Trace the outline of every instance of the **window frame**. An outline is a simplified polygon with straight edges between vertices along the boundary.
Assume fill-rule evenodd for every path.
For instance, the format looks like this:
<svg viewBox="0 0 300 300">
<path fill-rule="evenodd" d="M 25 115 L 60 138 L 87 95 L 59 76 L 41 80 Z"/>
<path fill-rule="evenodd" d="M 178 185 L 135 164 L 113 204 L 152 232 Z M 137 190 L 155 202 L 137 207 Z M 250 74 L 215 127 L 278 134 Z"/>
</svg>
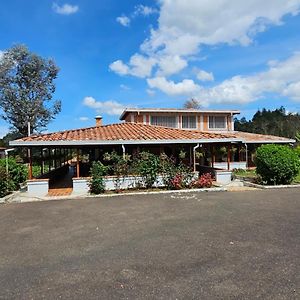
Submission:
<svg viewBox="0 0 300 300">
<path fill-rule="evenodd" d="M 184 129 L 197 129 L 197 116 L 195 115 L 182 115 L 181 118 L 181 128 Z M 191 125 L 191 121 L 190 118 L 194 118 L 194 122 L 193 120 L 195 126 L 193 127 L 190 126 Z M 187 118 L 187 124 L 188 126 L 186 127 L 184 127 L 184 118 Z"/>
<path fill-rule="evenodd" d="M 227 130 L 228 128 L 227 120 L 227 116 L 225 115 L 209 115 L 208 118 L 208 129 L 211 130 Z M 224 127 L 216 127 L 216 118 L 221 118 L 221 116 L 224 120 Z M 213 128 L 211 125 L 211 118 L 213 118 Z"/>
<path fill-rule="evenodd" d="M 171 128 L 178 128 L 178 117 L 174 115 L 152 115 L 151 114 L 150 119 L 149 121 L 150 125 L 156 126 L 159 126 Z M 168 125 L 163 125 L 163 121 L 162 123 L 161 121 L 162 124 L 157 124 L 158 123 L 160 122 L 158 122 L 157 122 L 157 118 L 174 118 L 174 125 L 176 126 L 169 126 L 168 122 L 165 123 Z M 155 122 L 156 124 L 154 124 L 153 123 L 153 118 L 156 118 L 156 122 Z"/>
</svg>

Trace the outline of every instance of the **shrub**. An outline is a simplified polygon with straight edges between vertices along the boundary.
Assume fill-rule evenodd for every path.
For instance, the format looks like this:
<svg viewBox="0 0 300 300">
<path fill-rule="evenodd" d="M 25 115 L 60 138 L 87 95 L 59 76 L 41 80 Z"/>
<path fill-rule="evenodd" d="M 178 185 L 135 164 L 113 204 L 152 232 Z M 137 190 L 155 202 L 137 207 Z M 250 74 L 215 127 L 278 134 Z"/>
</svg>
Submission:
<svg viewBox="0 0 300 300">
<path fill-rule="evenodd" d="M 26 181 L 27 177 L 27 168 L 22 164 L 18 164 L 14 158 L 9 158 L 8 161 L 8 174 L 6 174 L 6 160 L 4 159 L 0 159 L 0 167 L 1 177 L 0 190 L 2 190 L 1 194 L 7 194 L 11 191 L 17 190 L 20 188 L 20 184 Z"/>
<path fill-rule="evenodd" d="M 172 178 L 170 183 L 173 189 L 181 189 L 183 186 L 183 182 L 182 178 L 183 179 L 181 174 L 176 174 L 174 178 Z"/>
<path fill-rule="evenodd" d="M 105 153 L 103 157 L 105 161 L 110 162 L 111 164 L 110 170 L 115 177 L 114 181 L 114 185 L 117 192 L 118 191 L 120 190 L 122 181 L 124 181 L 124 177 L 128 175 L 129 173 L 131 158 L 131 156 L 126 154 L 127 155 L 120 155 L 116 152 L 114 151 L 111 153 Z"/>
<path fill-rule="evenodd" d="M 296 146 L 298 147 L 294 148 L 294 150 L 296 154 L 299 158 L 300 160 L 300 146 Z"/>
<path fill-rule="evenodd" d="M 91 170 L 91 175 L 92 177 L 90 183 L 89 181 L 90 192 L 94 194 L 99 194 L 104 192 L 105 190 L 105 186 L 104 182 L 103 177 L 104 176 L 107 174 L 109 167 L 104 165 L 100 162 L 93 162 Z"/>
<path fill-rule="evenodd" d="M 255 162 L 257 167 L 256 172 L 261 178 L 263 183 L 268 184 L 276 185 L 277 184 L 287 184 L 291 183 L 293 179 L 297 176 L 300 168 L 300 162 L 298 157 L 296 153 L 291 148 L 287 146 L 277 145 L 263 145 L 257 149 Z"/>
<path fill-rule="evenodd" d="M 160 161 L 158 156 L 154 154 L 147 152 L 141 152 L 134 158 L 133 165 L 133 172 L 137 173 L 139 175 L 143 178 L 143 184 L 144 184 L 146 188 L 151 188 L 155 182 L 159 173 L 160 167 Z"/>
<path fill-rule="evenodd" d="M 203 174 L 196 180 L 191 183 L 191 187 L 194 188 L 210 188 L 212 185 L 213 180 L 211 175 L 210 173 L 206 173 L 204 174 Z"/>
<path fill-rule="evenodd" d="M 160 173 L 161 173 L 163 177 L 163 181 L 165 185 L 168 189 L 179 189 L 189 187 L 191 182 L 194 175 L 191 169 L 184 164 L 185 163 L 180 163 L 177 165 L 174 159 L 169 157 L 164 154 L 163 153 L 160 157 Z"/>
</svg>

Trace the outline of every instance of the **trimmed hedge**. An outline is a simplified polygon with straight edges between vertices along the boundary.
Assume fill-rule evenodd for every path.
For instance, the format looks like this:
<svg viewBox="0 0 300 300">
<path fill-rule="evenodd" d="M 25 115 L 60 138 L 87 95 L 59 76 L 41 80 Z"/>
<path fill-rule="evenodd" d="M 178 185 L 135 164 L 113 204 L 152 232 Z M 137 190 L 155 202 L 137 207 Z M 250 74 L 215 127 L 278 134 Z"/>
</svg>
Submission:
<svg viewBox="0 0 300 300">
<path fill-rule="evenodd" d="M 296 153 L 290 147 L 281 145 L 271 145 L 264 145 L 258 148 L 256 152 L 256 161 L 255 161 L 257 169 L 256 170 L 257 173 L 261 178 L 264 184 L 274 185 L 283 184 L 290 184 L 299 172 L 300 168 L 300 160 Z"/>
</svg>

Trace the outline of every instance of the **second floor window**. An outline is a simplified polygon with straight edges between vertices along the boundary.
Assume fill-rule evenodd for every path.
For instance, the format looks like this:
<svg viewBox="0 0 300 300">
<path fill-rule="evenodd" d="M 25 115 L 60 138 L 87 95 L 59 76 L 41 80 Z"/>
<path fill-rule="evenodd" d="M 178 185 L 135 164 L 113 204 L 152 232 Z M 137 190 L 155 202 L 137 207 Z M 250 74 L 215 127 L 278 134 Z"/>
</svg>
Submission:
<svg viewBox="0 0 300 300">
<path fill-rule="evenodd" d="M 196 116 L 182 116 L 182 128 L 187 129 L 196 129 L 197 127 L 196 120 Z"/>
<path fill-rule="evenodd" d="M 151 116 L 150 121 L 151 125 L 161 126 L 168 127 L 177 128 L 176 116 Z"/>
<path fill-rule="evenodd" d="M 209 129 L 226 129 L 226 120 L 225 116 L 209 116 Z"/>
</svg>

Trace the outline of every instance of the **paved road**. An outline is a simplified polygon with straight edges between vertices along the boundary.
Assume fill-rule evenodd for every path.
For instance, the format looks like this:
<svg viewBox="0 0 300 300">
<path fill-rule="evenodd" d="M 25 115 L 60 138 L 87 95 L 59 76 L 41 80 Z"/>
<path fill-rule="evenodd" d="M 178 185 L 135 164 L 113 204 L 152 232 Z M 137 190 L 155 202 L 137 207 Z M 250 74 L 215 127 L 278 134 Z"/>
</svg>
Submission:
<svg viewBox="0 0 300 300">
<path fill-rule="evenodd" d="M 0 205 L 0 299 L 255 299 L 300 299 L 300 189 L 287 189 L 275 191 L 257 191 L 218 193 L 201 193 L 130 196 L 106 198 Z"/>
</svg>

